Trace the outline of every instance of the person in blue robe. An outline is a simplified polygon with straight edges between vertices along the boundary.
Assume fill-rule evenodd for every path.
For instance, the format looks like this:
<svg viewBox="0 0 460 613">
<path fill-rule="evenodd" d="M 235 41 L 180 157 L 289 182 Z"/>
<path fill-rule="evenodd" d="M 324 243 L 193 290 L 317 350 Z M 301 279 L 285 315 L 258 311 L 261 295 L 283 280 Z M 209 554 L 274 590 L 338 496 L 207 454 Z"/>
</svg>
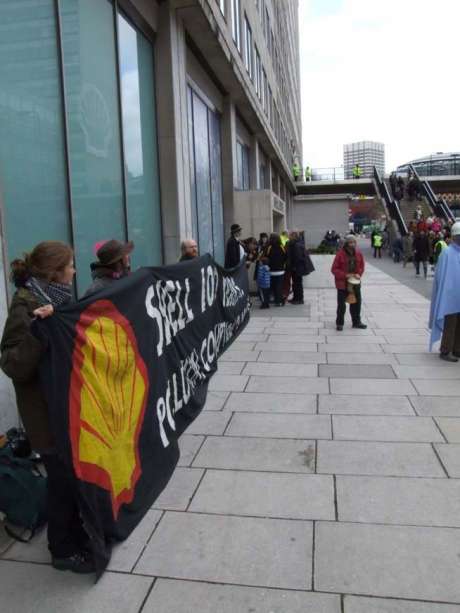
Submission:
<svg viewBox="0 0 460 613">
<path fill-rule="evenodd" d="M 431 330 L 430 345 L 430 352 L 435 344 L 441 338 L 440 351 L 440 359 L 451 362 L 457 362 L 460 357 L 460 221 L 453 224 L 451 231 L 452 243 L 442 251 L 437 263 L 433 287 L 430 311 L 430 319 L 429 326 Z"/>
</svg>

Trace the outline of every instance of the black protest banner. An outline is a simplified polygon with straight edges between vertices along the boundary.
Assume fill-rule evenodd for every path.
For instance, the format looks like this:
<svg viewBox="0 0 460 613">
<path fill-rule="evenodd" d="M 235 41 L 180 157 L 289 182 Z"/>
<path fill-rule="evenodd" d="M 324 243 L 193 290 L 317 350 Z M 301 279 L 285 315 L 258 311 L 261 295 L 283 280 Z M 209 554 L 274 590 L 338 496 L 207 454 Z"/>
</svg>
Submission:
<svg viewBox="0 0 460 613">
<path fill-rule="evenodd" d="M 93 296 L 57 310 L 54 316 L 38 323 L 38 333 L 47 338 L 48 348 L 41 373 L 59 453 L 75 480 L 82 517 L 91 538 L 99 574 L 104 570 L 110 558 L 110 541 L 127 538 L 169 481 L 179 458 L 178 438 L 201 411 L 205 401 L 209 379 L 217 368 L 217 358 L 233 341 L 249 320 L 248 279 L 245 264 L 231 271 L 220 268 L 210 256 L 206 256 L 164 268 L 144 268 Z"/>
</svg>

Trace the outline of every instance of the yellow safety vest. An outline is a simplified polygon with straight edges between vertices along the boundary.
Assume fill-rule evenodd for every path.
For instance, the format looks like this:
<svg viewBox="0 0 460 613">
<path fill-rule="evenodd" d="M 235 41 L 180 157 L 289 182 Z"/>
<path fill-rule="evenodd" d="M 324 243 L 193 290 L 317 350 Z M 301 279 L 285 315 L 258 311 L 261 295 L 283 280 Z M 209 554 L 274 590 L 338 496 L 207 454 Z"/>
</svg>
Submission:
<svg viewBox="0 0 460 613">
<path fill-rule="evenodd" d="M 378 248 L 382 246 L 383 241 L 382 236 L 378 235 L 375 235 L 374 238 L 374 247 Z"/>
</svg>

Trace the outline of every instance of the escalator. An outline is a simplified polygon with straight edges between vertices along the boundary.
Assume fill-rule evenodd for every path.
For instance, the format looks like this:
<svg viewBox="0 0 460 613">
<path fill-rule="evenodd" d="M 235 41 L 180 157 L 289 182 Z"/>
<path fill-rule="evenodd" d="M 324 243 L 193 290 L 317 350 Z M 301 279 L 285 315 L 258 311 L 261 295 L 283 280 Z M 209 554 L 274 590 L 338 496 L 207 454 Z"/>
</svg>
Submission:
<svg viewBox="0 0 460 613">
<path fill-rule="evenodd" d="M 398 203 L 390 193 L 388 186 L 375 166 L 374 169 L 374 181 L 376 189 L 376 192 L 379 196 L 385 208 L 387 216 L 392 222 L 392 224 L 401 237 L 408 234 L 408 229 L 404 218 L 402 214 Z"/>
</svg>

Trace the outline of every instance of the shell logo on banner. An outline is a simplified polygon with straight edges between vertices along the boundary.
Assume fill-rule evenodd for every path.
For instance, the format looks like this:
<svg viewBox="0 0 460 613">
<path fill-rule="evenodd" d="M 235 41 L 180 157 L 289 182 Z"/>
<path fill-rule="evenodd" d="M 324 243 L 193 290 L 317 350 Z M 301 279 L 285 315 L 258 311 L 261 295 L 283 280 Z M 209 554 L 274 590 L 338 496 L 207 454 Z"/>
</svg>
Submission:
<svg viewBox="0 0 460 613">
<path fill-rule="evenodd" d="M 76 328 L 76 336 L 73 355 L 73 365 L 70 382 L 70 428 L 73 463 L 76 476 L 80 479 L 98 486 L 110 492 L 114 519 L 117 518 L 121 504 L 133 501 L 136 484 L 142 473 L 138 445 L 149 389 L 147 369 L 138 349 L 135 335 L 129 321 L 120 313 L 111 301 L 99 300 L 90 305 L 81 315 Z"/>
</svg>

